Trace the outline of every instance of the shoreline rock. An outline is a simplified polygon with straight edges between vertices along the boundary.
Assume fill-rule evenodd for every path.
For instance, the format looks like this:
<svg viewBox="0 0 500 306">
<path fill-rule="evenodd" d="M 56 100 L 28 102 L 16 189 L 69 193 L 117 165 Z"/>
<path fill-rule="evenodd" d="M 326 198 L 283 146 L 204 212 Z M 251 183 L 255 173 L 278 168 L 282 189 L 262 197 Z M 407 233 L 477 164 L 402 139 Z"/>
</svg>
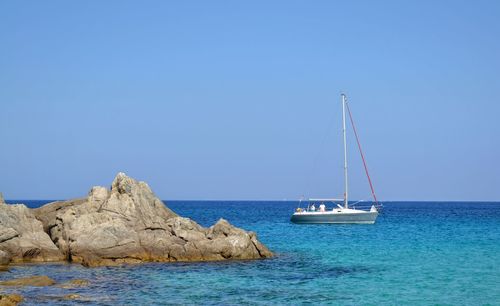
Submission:
<svg viewBox="0 0 500 306">
<path fill-rule="evenodd" d="M 29 276 L 31 277 L 18 278 L 10 280 L 4 281 L 0 281 L 0 286 L 37 286 L 35 287 L 51 286 L 55 284 L 56 282 L 52 279 L 47 276 Z"/>
<path fill-rule="evenodd" d="M 6 252 L 7 251 L 0 250 L 0 270 L 5 267 L 10 263 L 12 257 L 10 253 Z"/>
<path fill-rule="evenodd" d="M 43 275 L 33 276 L 13 279 L 0 282 L 0 289 L 1 291 L 1 287 L 16 287 L 16 288 L 28 286 L 29 287 L 39 287 L 56 286 L 63 289 L 74 289 L 88 286 L 91 283 L 87 280 L 81 279 L 74 279 L 58 284 L 54 280 L 47 276 Z M 17 305 L 23 301 L 23 297 L 18 294 L 5 294 L 0 291 L 0 302 L 0 306 L 6 306 Z M 62 296 L 39 296 L 39 298 L 56 301 L 69 300 L 88 300 L 77 294 L 73 293 L 69 293 Z"/>
<path fill-rule="evenodd" d="M 126 263 L 188 261 L 212 261 L 234 259 L 252 259 L 267 258 L 274 255 L 257 239 L 256 234 L 235 227 L 223 219 L 206 229 L 190 219 L 181 217 L 171 210 L 154 194 L 145 182 L 139 182 L 120 172 L 115 178 L 110 189 L 103 187 L 93 187 L 85 198 L 54 202 L 32 210 L 23 205 L 0 205 L 0 236 L 9 239 L 0 238 L 0 249 L 12 254 L 12 262 L 28 262 L 64 260 L 89 266 L 119 265 Z M 33 240 L 34 235 L 40 240 Z M 24 241 L 15 243 L 16 239 Z"/>
<path fill-rule="evenodd" d="M 15 294 L 4 294 L 0 293 L 0 306 L 13 306 L 17 305 L 23 301 L 23 297 L 21 295 Z"/>
<path fill-rule="evenodd" d="M 37 219 L 31 210 L 22 204 L 6 204 L 1 196 L 0 199 L 0 265 L 4 266 L 11 262 L 19 263 L 24 262 L 43 262 L 60 261 L 64 259 L 62 254 L 44 230 L 42 223 Z"/>
<path fill-rule="evenodd" d="M 70 289 L 75 288 L 88 286 L 91 283 L 87 280 L 81 279 L 74 279 L 57 285 L 57 287 L 66 289 Z"/>
</svg>

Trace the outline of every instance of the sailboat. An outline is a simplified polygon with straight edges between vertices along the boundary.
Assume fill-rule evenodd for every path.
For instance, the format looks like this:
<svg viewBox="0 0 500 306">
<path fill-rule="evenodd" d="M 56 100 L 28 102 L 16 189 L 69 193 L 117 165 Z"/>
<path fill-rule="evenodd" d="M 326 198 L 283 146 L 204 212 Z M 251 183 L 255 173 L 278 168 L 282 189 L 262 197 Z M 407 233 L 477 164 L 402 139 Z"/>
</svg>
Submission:
<svg viewBox="0 0 500 306">
<path fill-rule="evenodd" d="M 344 147 L 344 195 L 343 199 L 309 199 L 307 208 L 297 208 L 291 218 L 291 222 L 305 224 L 331 223 L 336 224 L 347 224 L 351 223 L 360 224 L 374 224 L 378 216 L 381 205 L 378 203 L 368 171 L 365 160 L 357 134 L 349 107 L 347 103 L 347 99 L 345 94 L 341 94 L 342 106 L 343 143 Z M 368 209 L 363 209 L 349 204 L 348 199 L 348 179 L 347 156 L 346 129 L 346 109 L 348 113 L 362 159 L 365 170 L 371 190 L 374 202 Z M 336 205 L 329 210 L 324 203 L 332 203 Z M 315 208 L 319 202 L 319 208 Z"/>
</svg>

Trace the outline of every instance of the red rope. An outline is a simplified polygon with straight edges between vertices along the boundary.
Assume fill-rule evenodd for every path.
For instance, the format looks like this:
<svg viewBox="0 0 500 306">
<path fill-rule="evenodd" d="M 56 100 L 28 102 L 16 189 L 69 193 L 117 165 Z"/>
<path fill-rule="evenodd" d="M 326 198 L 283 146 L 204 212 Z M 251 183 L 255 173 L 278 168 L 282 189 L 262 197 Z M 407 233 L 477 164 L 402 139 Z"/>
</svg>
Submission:
<svg viewBox="0 0 500 306">
<path fill-rule="evenodd" d="M 359 151 L 362 158 L 363 163 L 366 175 L 367 175 L 368 180 L 375 203 L 378 205 L 378 203 L 374 190 L 371 180 L 366 163 L 363 152 L 361 147 L 356 129 L 354 123 L 349 106 L 346 102 L 346 105 L 348 112 L 351 124 L 352 124 L 354 133 L 355 135 Z"/>
</svg>

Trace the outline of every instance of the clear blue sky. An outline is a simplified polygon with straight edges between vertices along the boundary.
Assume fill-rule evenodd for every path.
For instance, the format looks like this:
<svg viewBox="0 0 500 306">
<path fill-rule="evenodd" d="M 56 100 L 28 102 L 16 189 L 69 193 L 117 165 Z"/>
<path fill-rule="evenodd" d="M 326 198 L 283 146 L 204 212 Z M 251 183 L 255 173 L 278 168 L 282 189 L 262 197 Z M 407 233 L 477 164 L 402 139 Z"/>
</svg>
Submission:
<svg viewBox="0 0 500 306">
<path fill-rule="evenodd" d="M 7 199 L 61 199 L 85 195 L 92 185 L 108 185 L 119 170 L 148 183 L 162 199 L 297 199 L 302 193 L 311 196 L 339 196 L 342 192 L 342 164 L 340 91 L 347 92 L 378 196 L 384 200 L 500 200 L 500 5 L 495 1 L 165 1 L 1 1 L 0 10 L 0 189 Z M 364 199 L 370 194 L 352 136 L 349 135 L 351 198 Z"/>
</svg>

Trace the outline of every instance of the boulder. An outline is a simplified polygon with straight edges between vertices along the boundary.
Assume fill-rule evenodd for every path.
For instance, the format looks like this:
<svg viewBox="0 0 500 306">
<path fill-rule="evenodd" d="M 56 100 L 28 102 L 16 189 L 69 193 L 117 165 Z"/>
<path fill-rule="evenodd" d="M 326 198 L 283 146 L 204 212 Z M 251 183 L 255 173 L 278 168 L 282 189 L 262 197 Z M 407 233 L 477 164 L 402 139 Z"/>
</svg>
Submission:
<svg viewBox="0 0 500 306">
<path fill-rule="evenodd" d="M 32 276 L 30 277 L 20 278 L 4 281 L 0 281 L 0 285 L 3 286 L 35 286 L 39 287 L 46 286 L 51 286 L 55 284 L 54 280 L 46 276 Z"/>
<path fill-rule="evenodd" d="M 80 287 L 84 287 L 89 285 L 89 281 L 88 280 L 80 279 L 75 279 L 71 280 L 61 284 L 58 284 L 57 287 L 68 289 Z"/>
<path fill-rule="evenodd" d="M 23 204 L 5 204 L 1 198 L 0 202 L 0 238 L 0 263 L 5 261 L 6 256 L 3 252 L 8 253 L 8 256 L 12 262 L 36 262 L 59 261 L 64 258 L 59 250 L 44 230 L 42 223 L 36 219 L 32 211 Z"/>
<path fill-rule="evenodd" d="M 23 301 L 23 299 L 21 295 L 15 294 L 0 294 L 0 306 L 13 306 L 17 305 Z"/>
<path fill-rule="evenodd" d="M 6 252 L 7 251 L 0 250 L 0 266 L 5 266 L 9 264 L 11 260 L 11 256 L 10 253 Z"/>
<path fill-rule="evenodd" d="M 154 194 L 146 183 L 135 180 L 120 172 L 114 180 L 110 190 L 103 187 L 93 187 L 86 198 L 59 202 L 50 203 L 35 210 L 35 214 L 43 223 L 43 227 L 68 260 L 90 266 L 110 265 L 148 261 L 194 261 L 236 259 L 252 259 L 269 257 L 273 254 L 258 241 L 255 233 L 236 228 L 223 219 L 208 229 L 187 218 L 180 217 L 168 208 Z"/>
<path fill-rule="evenodd" d="M 7 271 L 8 269 L 8 264 L 9 264 L 11 260 L 11 256 L 10 253 L 6 252 L 7 251 L 0 250 L 0 271 Z"/>
<path fill-rule="evenodd" d="M 62 297 L 63 300 L 76 300 L 81 298 L 82 297 L 78 294 L 67 294 Z"/>
</svg>

